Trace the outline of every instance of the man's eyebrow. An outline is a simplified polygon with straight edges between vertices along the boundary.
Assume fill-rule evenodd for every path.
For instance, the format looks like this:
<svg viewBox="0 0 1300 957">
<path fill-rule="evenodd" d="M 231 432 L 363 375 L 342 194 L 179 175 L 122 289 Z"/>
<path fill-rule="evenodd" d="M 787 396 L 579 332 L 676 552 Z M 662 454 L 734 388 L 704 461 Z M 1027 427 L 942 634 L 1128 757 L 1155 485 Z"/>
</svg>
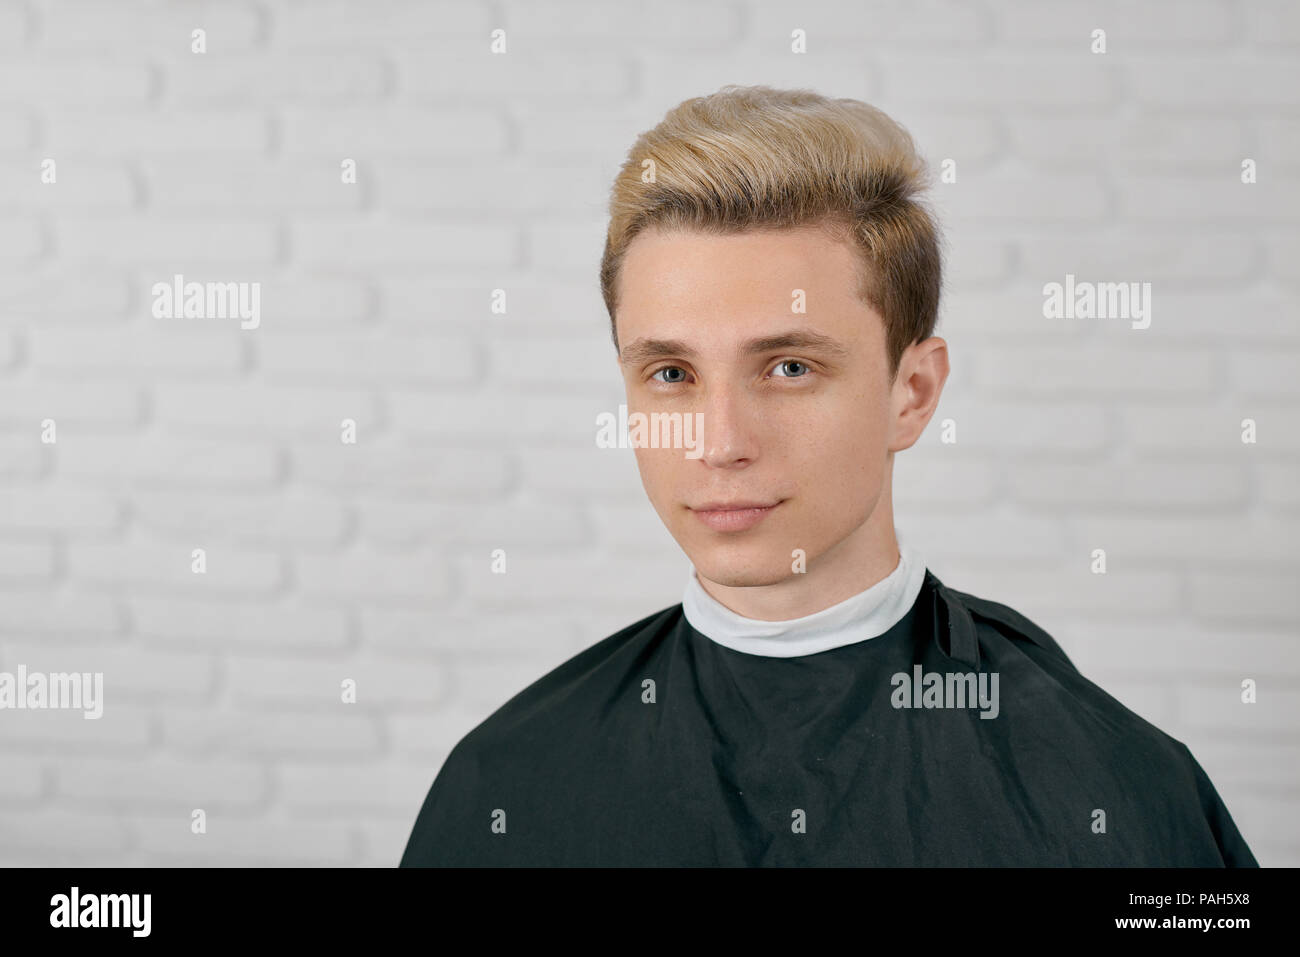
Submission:
<svg viewBox="0 0 1300 957">
<path fill-rule="evenodd" d="M 849 350 L 836 339 L 814 331 L 799 330 L 746 340 L 741 345 L 741 354 L 755 354 L 781 349 L 812 349 L 840 359 L 849 358 Z M 680 340 L 643 338 L 632 341 L 620 352 L 619 359 L 621 364 L 634 365 L 658 358 L 678 356 L 684 358 L 693 358 L 696 352 Z"/>
</svg>

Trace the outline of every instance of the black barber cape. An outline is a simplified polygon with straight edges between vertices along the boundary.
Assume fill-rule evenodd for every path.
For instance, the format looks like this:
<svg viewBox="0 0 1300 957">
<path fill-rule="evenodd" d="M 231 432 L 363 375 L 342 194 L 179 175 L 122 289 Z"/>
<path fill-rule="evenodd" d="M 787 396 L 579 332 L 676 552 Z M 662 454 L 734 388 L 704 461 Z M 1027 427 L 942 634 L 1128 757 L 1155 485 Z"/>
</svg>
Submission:
<svg viewBox="0 0 1300 957">
<path fill-rule="evenodd" d="M 587 648 L 516 695 L 457 743 L 430 787 L 401 861 L 401 866 L 984 866 L 1258 866 L 1211 782 L 1185 745 L 1143 720 L 1082 676 L 1048 633 L 1008 607 L 947 588 L 929 571 L 910 611 L 883 635 L 793 659 L 753 655 L 726 648 L 694 630 L 676 604 Z M 992 673 L 998 674 L 996 716 L 992 704 Z M 983 672 L 986 695 L 982 700 L 974 689 Z"/>
</svg>

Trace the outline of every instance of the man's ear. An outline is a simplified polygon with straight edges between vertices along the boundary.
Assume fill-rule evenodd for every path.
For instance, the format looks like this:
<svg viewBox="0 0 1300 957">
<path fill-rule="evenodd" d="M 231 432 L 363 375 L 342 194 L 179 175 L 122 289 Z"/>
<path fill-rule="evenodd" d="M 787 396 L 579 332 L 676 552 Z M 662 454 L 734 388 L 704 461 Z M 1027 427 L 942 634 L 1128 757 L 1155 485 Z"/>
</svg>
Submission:
<svg viewBox="0 0 1300 957">
<path fill-rule="evenodd" d="M 917 441 L 936 410 L 949 372 L 947 342 L 939 337 L 932 337 L 908 347 L 901 358 L 893 389 L 893 435 L 889 451 L 899 451 L 909 448 Z"/>
</svg>

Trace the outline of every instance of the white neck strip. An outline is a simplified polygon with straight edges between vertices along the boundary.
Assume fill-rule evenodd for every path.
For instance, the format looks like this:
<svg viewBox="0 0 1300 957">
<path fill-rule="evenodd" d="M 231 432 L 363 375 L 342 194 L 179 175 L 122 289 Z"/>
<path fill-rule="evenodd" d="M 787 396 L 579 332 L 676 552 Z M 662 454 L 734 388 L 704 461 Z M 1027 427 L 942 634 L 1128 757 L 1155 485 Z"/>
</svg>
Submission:
<svg viewBox="0 0 1300 957">
<path fill-rule="evenodd" d="M 899 540 L 900 561 L 892 573 L 871 587 L 839 603 L 807 616 L 783 621 L 764 621 L 741 616 L 719 602 L 705 591 L 691 566 L 682 603 L 684 615 L 694 629 L 718 644 L 739 652 L 768 657 L 792 657 L 813 654 L 866 640 L 883 634 L 905 616 L 918 598 L 927 567 L 917 554 Z"/>
</svg>

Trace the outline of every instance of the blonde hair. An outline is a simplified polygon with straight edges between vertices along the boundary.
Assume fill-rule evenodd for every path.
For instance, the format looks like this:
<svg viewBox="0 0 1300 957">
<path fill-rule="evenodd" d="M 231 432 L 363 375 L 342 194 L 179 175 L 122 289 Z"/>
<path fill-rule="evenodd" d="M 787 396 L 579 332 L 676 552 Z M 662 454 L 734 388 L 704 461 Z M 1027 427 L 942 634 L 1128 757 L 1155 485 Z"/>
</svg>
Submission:
<svg viewBox="0 0 1300 957">
<path fill-rule="evenodd" d="M 927 168 L 907 131 L 880 110 L 857 100 L 828 98 L 811 90 L 729 85 L 710 95 L 689 99 L 672 109 L 656 127 L 639 135 L 614 181 L 610 202 L 610 220 L 600 268 L 600 284 L 617 349 L 616 319 L 618 278 L 625 253 L 634 236 L 648 228 L 691 229 L 723 235 L 758 228 L 822 227 L 836 237 L 852 241 L 860 254 L 859 296 L 884 317 L 890 375 L 895 376 L 903 351 L 913 343 L 931 336 L 936 325 L 941 283 L 940 233 L 934 218 L 917 196 L 926 186 Z M 643 182 L 644 160 L 653 161 L 653 177 Z"/>
</svg>

